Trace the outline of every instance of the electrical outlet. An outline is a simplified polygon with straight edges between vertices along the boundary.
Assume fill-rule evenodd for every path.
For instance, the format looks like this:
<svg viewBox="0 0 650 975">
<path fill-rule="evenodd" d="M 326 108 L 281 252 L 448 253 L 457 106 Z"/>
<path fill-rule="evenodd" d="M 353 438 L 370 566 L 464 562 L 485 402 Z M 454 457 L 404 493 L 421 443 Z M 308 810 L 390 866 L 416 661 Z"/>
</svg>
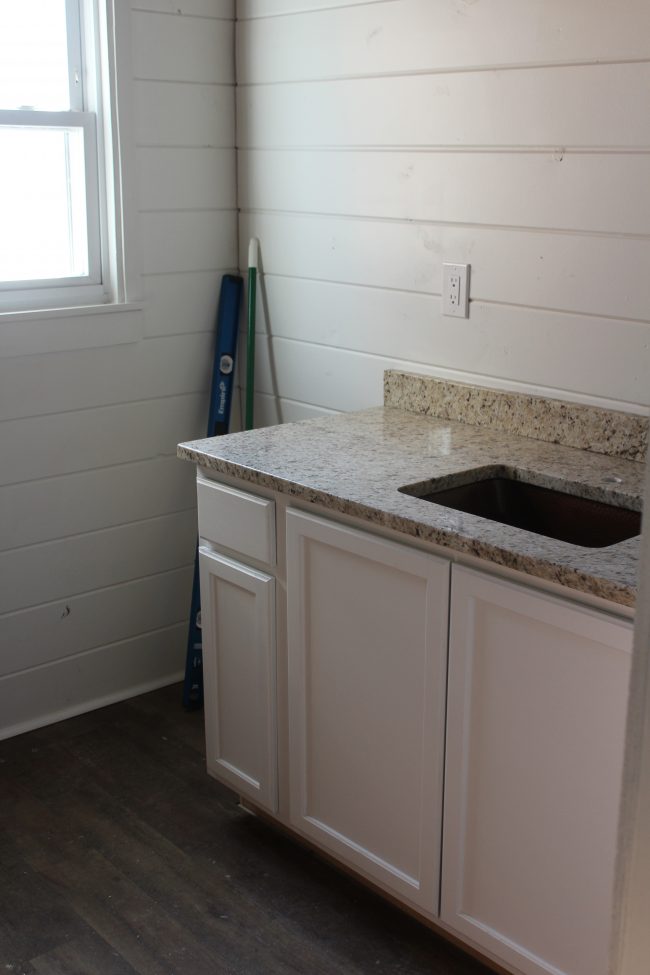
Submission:
<svg viewBox="0 0 650 975">
<path fill-rule="evenodd" d="M 463 265 L 443 263 L 443 289 L 442 293 L 443 309 L 443 315 L 465 318 L 469 318 L 469 291 L 470 269 L 471 265 L 467 264 Z"/>
</svg>

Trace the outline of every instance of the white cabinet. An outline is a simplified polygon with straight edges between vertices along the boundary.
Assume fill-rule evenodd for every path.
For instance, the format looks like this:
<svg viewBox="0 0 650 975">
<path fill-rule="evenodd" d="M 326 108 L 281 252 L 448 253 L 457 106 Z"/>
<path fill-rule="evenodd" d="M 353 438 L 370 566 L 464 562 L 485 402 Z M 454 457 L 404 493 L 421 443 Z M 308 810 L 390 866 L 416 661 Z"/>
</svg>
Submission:
<svg viewBox="0 0 650 975">
<path fill-rule="evenodd" d="M 453 568 L 452 587 L 441 919 L 458 933 L 529 975 L 606 975 L 613 893 L 612 887 L 632 633 L 631 623 L 469 569 Z"/>
<path fill-rule="evenodd" d="M 239 556 L 271 566 L 276 562 L 275 501 L 215 481 L 199 472 L 197 476 L 204 694 L 207 766 L 209 773 L 274 815 L 278 808 L 277 763 L 276 646 L 275 577 L 241 562 Z"/>
<path fill-rule="evenodd" d="M 204 692 L 207 752 L 207 763 L 210 773 L 270 812 L 277 811 L 276 637 L 275 626 L 275 578 L 219 554 L 202 544 L 199 551 L 201 580 Z"/>
<path fill-rule="evenodd" d="M 287 512 L 290 821 L 297 830 L 392 893 L 431 915 L 438 911 L 443 766 L 449 566 L 446 560 L 301 512 Z"/>
<path fill-rule="evenodd" d="M 297 509 L 285 509 L 285 503 L 199 477 L 199 514 L 206 733 L 210 773 L 367 879 L 507 967 L 525 975 L 606 975 L 611 923 L 614 863 L 632 638 L 631 622 L 490 574 L 452 565 L 445 558 Z"/>
</svg>

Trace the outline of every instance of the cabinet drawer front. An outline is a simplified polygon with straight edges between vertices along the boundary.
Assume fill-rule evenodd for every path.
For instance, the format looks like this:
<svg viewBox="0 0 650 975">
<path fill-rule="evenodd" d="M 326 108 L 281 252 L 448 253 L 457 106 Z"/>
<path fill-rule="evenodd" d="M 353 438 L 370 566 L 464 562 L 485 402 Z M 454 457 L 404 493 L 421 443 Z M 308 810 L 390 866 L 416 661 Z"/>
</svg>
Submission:
<svg viewBox="0 0 650 975">
<path fill-rule="evenodd" d="M 200 537 L 268 565 L 274 565 L 276 560 L 274 502 L 207 479 L 199 473 L 197 479 L 198 524 Z"/>
</svg>

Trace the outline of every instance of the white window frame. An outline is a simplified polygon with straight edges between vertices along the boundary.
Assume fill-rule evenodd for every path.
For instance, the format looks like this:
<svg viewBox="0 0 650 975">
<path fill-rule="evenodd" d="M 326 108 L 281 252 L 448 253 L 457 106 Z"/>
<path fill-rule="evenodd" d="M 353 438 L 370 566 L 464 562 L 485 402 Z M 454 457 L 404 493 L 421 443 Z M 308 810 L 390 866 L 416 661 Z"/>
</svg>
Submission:
<svg viewBox="0 0 650 975">
<path fill-rule="evenodd" d="M 132 283 L 140 279 L 134 268 L 127 275 L 125 253 L 125 216 L 122 212 L 123 189 L 122 168 L 123 158 L 122 119 L 118 130 L 118 88 L 124 89 L 124 79 L 118 84 L 118 49 L 127 41 L 128 23 L 124 0 L 66 0 L 70 110 L 61 112 L 22 110 L 0 110 L 0 125 L 43 126 L 53 128 L 77 128 L 83 132 L 87 211 L 89 276 L 0 283 L 0 316 L 43 310 L 125 303 L 133 297 L 133 287 L 127 299 L 127 277 Z M 120 66 L 129 64 L 129 47 L 119 55 Z"/>
</svg>

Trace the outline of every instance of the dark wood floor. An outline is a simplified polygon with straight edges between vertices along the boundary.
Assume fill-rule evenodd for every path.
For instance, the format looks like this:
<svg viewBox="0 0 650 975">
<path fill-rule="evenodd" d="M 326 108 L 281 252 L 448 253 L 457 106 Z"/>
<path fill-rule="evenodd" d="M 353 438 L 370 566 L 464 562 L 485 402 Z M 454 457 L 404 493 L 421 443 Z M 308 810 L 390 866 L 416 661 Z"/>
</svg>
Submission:
<svg viewBox="0 0 650 975">
<path fill-rule="evenodd" d="M 382 975 L 486 975 L 488 970 L 320 859 L 239 809 L 234 796 L 205 775 L 201 714 L 182 712 L 179 687 L 172 687 L 0 743 L 0 971 L 46 975 L 279 975 Z"/>
</svg>

